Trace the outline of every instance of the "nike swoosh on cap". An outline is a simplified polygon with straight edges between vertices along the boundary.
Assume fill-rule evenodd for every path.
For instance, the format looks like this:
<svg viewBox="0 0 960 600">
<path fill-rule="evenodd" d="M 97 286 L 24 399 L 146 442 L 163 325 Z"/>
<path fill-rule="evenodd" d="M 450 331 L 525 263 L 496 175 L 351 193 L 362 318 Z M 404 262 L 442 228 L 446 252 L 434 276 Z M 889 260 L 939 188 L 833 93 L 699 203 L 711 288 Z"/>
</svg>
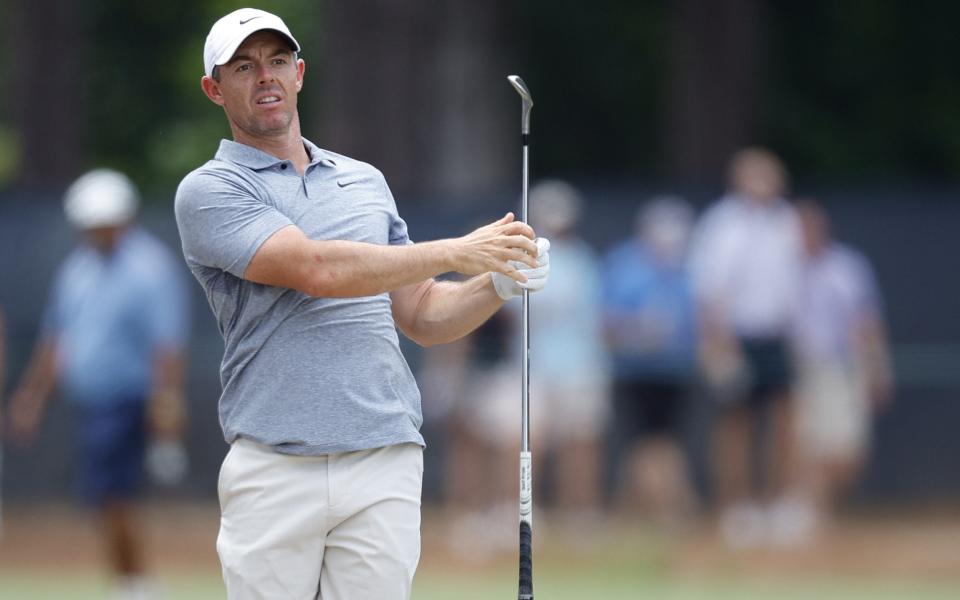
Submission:
<svg viewBox="0 0 960 600">
<path fill-rule="evenodd" d="M 240 25 L 243 25 L 253 20 L 261 17 L 261 15 L 256 15 L 258 16 L 251 17 L 245 20 L 240 20 Z"/>
</svg>

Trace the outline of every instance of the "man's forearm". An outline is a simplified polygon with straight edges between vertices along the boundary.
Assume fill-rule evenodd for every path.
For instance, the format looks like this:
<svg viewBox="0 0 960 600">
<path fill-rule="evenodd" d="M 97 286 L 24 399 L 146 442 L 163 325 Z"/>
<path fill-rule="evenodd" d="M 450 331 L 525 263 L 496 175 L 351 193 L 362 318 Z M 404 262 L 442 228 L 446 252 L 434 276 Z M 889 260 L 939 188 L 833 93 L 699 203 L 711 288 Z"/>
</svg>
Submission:
<svg viewBox="0 0 960 600">
<path fill-rule="evenodd" d="M 455 270 L 450 248 L 443 241 L 427 242 L 404 246 L 383 246 L 345 241 L 330 241 L 312 243 L 313 251 L 309 259 L 313 267 L 312 287 L 306 292 L 313 296 L 336 297 L 355 297 L 381 294 Z"/>
<path fill-rule="evenodd" d="M 57 342 L 51 338 L 41 338 L 36 345 L 25 372 L 18 386 L 17 390 L 43 404 L 50 395 L 56 382 L 57 370 L 56 358 L 57 350 Z"/>
<path fill-rule="evenodd" d="M 156 436 L 171 438 L 181 436 L 186 424 L 186 409 L 184 395 L 184 357 L 178 349 L 169 348 L 158 351 L 153 363 L 153 384 L 150 394 L 148 412 L 153 432 Z"/>
<path fill-rule="evenodd" d="M 393 296 L 395 305 L 394 313 L 398 325 L 405 335 L 421 345 L 426 346 L 450 342 L 469 334 L 485 322 L 505 303 L 496 293 L 487 272 L 463 282 L 441 282 L 429 280 L 417 286 L 399 291 Z"/>
<path fill-rule="evenodd" d="M 513 221 L 513 214 L 459 238 L 396 246 L 337 240 L 321 241 L 308 239 L 298 227 L 288 226 L 274 233 L 259 249 L 245 271 L 244 278 L 262 284 L 294 289 L 315 297 L 349 297 L 368 296 L 396 290 L 448 272 L 477 275 L 495 270 L 519 281 L 525 281 L 525 277 L 519 274 L 514 261 L 536 267 L 537 246 L 532 240 L 533 232 L 526 224 Z"/>
<path fill-rule="evenodd" d="M 43 337 L 38 340 L 27 368 L 13 393 L 9 403 L 8 430 L 13 439 L 21 443 L 25 443 L 32 439 L 45 411 L 46 404 L 53 389 L 57 368 L 56 358 L 57 342 L 53 337 Z"/>
<path fill-rule="evenodd" d="M 861 359 L 865 367 L 872 393 L 880 397 L 874 399 L 880 402 L 886 402 L 893 386 L 893 374 L 886 332 L 882 321 L 875 317 L 868 317 L 860 325 L 859 340 Z"/>
</svg>

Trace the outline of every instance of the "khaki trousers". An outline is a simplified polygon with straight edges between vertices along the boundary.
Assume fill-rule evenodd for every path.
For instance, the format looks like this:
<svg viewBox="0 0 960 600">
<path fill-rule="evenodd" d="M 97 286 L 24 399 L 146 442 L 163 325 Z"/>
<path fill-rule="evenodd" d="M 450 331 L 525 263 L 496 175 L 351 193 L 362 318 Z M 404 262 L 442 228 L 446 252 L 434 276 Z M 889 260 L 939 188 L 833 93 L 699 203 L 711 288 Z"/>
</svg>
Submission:
<svg viewBox="0 0 960 600">
<path fill-rule="evenodd" d="M 423 466 L 422 447 L 412 443 L 361 451 L 307 457 L 285 455 L 241 438 L 233 443 L 222 465 L 218 485 L 221 513 L 220 529 L 217 544 L 229 600 L 291 599 L 302 600 L 408 600 L 420 552 L 420 512 Z"/>
</svg>

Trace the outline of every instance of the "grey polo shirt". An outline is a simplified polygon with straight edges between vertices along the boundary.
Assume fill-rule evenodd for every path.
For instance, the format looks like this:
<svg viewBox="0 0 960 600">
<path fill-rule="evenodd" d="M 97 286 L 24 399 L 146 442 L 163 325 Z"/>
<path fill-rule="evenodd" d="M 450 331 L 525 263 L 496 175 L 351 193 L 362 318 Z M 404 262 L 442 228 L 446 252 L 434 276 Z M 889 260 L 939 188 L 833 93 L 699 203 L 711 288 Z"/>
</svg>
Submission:
<svg viewBox="0 0 960 600">
<path fill-rule="evenodd" d="M 291 163 L 245 145 L 223 140 L 214 159 L 184 177 L 176 193 L 175 210 L 186 262 L 205 292 L 226 344 L 220 373 L 223 390 L 219 405 L 219 418 L 227 443 L 241 437 L 272 446 L 282 453 L 309 455 L 366 449 L 407 442 L 423 444 L 419 390 L 400 349 L 388 294 L 355 298 L 313 298 L 295 290 L 258 284 L 241 278 L 260 245 L 279 229 L 294 224 L 313 240 L 348 240 L 378 244 L 411 244 L 383 175 L 371 165 L 320 149 L 304 139 L 311 161 L 302 177 Z"/>
</svg>

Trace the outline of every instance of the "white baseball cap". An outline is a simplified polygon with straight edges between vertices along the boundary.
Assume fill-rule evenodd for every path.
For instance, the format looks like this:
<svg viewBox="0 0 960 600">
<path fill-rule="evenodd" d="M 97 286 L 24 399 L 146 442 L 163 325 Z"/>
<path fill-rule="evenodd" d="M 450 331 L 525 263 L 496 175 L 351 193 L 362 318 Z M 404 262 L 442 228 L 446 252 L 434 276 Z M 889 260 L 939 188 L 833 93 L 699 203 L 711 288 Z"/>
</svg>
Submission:
<svg viewBox="0 0 960 600">
<path fill-rule="evenodd" d="M 206 76 L 211 76 L 215 66 L 224 64 L 230 61 L 237 49 L 249 35 L 260 30 L 274 30 L 286 37 L 296 52 L 300 52 L 300 46 L 283 21 L 277 16 L 259 9 L 247 8 L 242 8 L 228 14 L 220 19 L 212 26 L 205 43 L 204 50 L 204 64 Z"/>
<path fill-rule="evenodd" d="M 79 229 L 119 226 L 129 222 L 135 214 L 138 206 L 138 192 L 131 180 L 119 172 L 107 169 L 98 169 L 89 172 L 82 176 L 69 187 L 65 195 L 64 206 L 66 217 L 70 224 Z"/>
</svg>

